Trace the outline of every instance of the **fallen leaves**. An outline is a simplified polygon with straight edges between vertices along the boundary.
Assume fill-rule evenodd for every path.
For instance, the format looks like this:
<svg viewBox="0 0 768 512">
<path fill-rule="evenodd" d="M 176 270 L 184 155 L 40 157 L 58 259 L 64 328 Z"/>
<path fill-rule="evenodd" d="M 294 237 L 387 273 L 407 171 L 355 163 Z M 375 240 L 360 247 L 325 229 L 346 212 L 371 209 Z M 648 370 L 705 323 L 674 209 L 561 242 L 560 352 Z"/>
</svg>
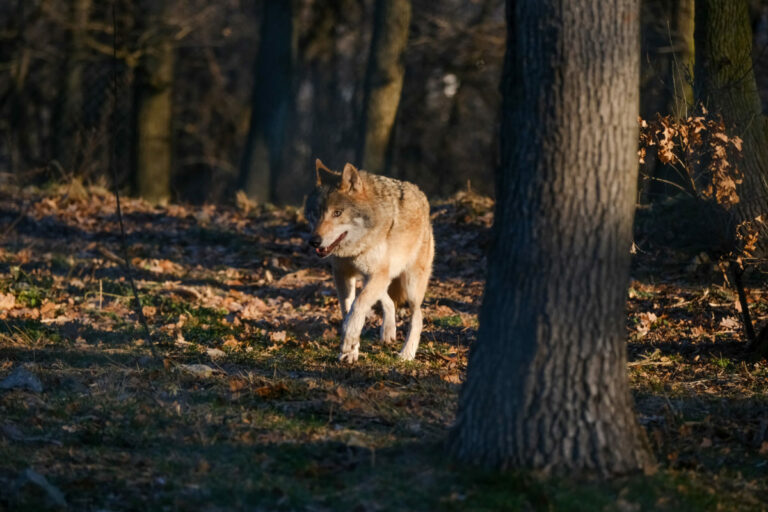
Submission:
<svg viewBox="0 0 768 512">
<path fill-rule="evenodd" d="M 0 312 L 11 309 L 15 306 L 16 302 L 15 296 L 9 293 L 5 294 L 0 292 Z"/>
<path fill-rule="evenodd" d="M 230 392 L 235 393 L 239 392 L 245 389 L 248 385 L 248 381 L 242 378 L 238 377 L 233 377 L 228 380 L 228 387 Z"/>
<path fill-rule="evenodd" d="M 719 325 L 725 329 L 732 332 L 736 331 L 740 328 L 741 324 L 737 318 L 732 316 L 728 316 L 721 319 Z"/>
<path fill-rule="evenodd" d="M 242 319 L 249 320 L 256 320 L 260 319 L 268 308 L 267 304 L 261 299 L 257 297 L 251 297 L 239 310 L 239 315 Z"/>
<path fill-rule="evenodd" d="M 641 336 L 647 334 L 658 320 L 658 316 L 652 312 L 643 312 L 636 316 L 637 320 L 636 330 Z"/>
<path fill-rule="evenodd" d="M 19 241 L 36 250 L 0 250 L 5 265 L 0 273 L 0 312 L 6 354 L 40 358 L 40 364 L 26 369 L 47 385 L 38 393 L 22 387 L 0 392 L 1 436 L 12 452 L 34 457 L 53 468 L 47 476 L 69 494 L 72 488 L 102 506 L 96 492 L 77 488 L 84 474 L 120 474 L 130 489 L 147 489 L 166 498 L 159 479 L 204 485 L 211 474 L 244 474 L 262 462 L 269 473 L 283 479 L 286 466 L 261 452 L 290 444 L 300 459 L 337 442 L 344 453 L 359 444 L 371 450 L 417 440 L 414 446 L 441 440 L 452 421 L 470 347 L 477 334 L 477 316 L 483 289 L 483 245 L 493 205 L 465 193 L 459 207 L 449 201 L 434 208 L 438 259 L 425 306 L 425 329 L 417 361 L 403 365 L 395 359 L 399 346 L 382 346 L 378 340 L 379 315 L 374 313 L 366 323 L 362 349 L 370 356 L 352 368 L 337 365 L 340 311 L 328 269 L 300 248 L 303 226 L 296 225 L 289 214 L 277 209 L 256 219 L 224 207 L 208 208 L 197 216 L 192 208 L 174 205 L 158 210 L 128 199 L 126 205 L 142 304 L 164 360 L 163 368 L 136 369 L 137 358 L 146 354 L 136 346 L 129 288 L 120 270 L 90 239 L 70 235 L 62 242 L 36 232 L 50 219 L 76 233 L 77 218 L 91 219 L 103 231 L 116 233 L 113 206 L 107 197 L 63 212 L 60 200 L 32 208 L 34 223 L 20 224 Z M 724 289 L 677 281 L 678 277 L 633 282 L 629 292 L 627 325 L 633 397 L 662 467 L 716 467 L 694 457 L 702 448 L 717 456 L 729 470 L 768 455 L 768 427 L 762 427 L 767 370 L 764 363 L 747 363 L 738 357 L 740 334 L 731 296 Z M 218 443 L 254 448 L 244 469 L 226 458 L 229 451 L 214 449 Z M 161 443 L 176 472 L 157 475 L 152 450 Z M 752 289 L 749 302 L 760 322 L 766 320 L 765 294 Z M 8 358 L 0 361 L 0 375 L 9 376 L 20 365 Z M 114 491 L 111 483 L 89 483 L 100 497 Z M 90 449 L 105 449 L 104 459 L 87 458 Z M 205 456 L 188 453 L 191 445 L 207 447 Z M 399 317 L 398 336 L 402 338 L 408 324 Z"/>
<path fill-rule="evenodd" d="M 281 382 L 272 383 L 261 386 L 254 389 L 255 394 L 264 399 L 275 399 L 280 397 L 287 393 L 288 389 L 285 383 Z"/>
</svg>

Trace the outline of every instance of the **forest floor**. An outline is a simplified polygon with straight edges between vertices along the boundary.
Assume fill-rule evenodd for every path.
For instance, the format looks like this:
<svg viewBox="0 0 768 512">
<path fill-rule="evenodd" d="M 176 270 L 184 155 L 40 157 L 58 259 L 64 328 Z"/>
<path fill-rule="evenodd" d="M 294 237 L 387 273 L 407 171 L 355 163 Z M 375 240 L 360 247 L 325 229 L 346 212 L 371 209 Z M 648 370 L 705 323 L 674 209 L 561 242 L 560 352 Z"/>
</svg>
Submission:
<svg viewBox="0 0 768 512">
<path fill-rule="evenodd" d="M 131 289 L 120 266 L 119 229 L 112 195 L 75 184 L 43 191 L 0 189 L 0 389 L 0 429 L 0 509 L 33 510 L 68 506 L 72 510 L 587 510 L 766 510 L 768 506 L 768 362 L 745 358 L 734 292 L 674 258 L 648 252 L 639 241 L 627 303 L 629 373 L 638 415 L 659 463 L 658 472 L 601 483 L 584 478 L 555 479 L 524 473 L 489 474 L 454 463 L 444 453 L 444 441 L 454 415 L 469 345 L 476 339 L 492 205 L 490 201 L 467 193 L 433 207 L 437 246 L 435 271 L 425 305 L 425 328 L 416 362 L 397 361 L 398 346 L 383 346 L 378 340 L 378 314 L 368 321 L 357 366 L 337 363 L 340 314 L 327 266 L 306 249 L 307 228 L 296 209 L 257 208 L 241 200 L 238 207 L 149 206 L 138 200 L 123 201 L 131 262 L 157 355 L 153 357 L 131 309 Z M 753 288 L 749 294 L 755 318 L 768 319 L 767 291 Z"/>
</svg>

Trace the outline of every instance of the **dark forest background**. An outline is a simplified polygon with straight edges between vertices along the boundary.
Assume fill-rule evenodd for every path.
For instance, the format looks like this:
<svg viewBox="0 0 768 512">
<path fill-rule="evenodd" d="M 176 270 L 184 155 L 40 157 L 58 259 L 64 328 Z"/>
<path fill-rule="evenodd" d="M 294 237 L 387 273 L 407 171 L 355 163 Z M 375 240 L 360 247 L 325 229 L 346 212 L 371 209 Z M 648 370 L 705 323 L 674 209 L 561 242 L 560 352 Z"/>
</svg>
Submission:
<svg viewBox="0 0 768 512">
<path fill-rule="evenodd" d="M 157 199 L 140 181 L 164 188 L 162 173 L 170 168 L 170 200 L 195 203 L 232 202 L 243 181 L 239 178 L 258 97 L 278 98 L 281 103 L 280 167 L 268 188 L 268 201 L 299 205 L 311 184 L 313 162 L 317 156 L 336 169 L 358 157 L 370 45 L 377 18 L 374 0 L 297 0 L 274 2 L 254 0 L 116 1 L 116 61 L 113 57 L 112 3 L 93 0 L 11 0 L 0 3 L 0 180 L 32 185 L 75 178 L 85 183 L 109 185 L 112 140 L 119 183 L 134 194 Z M 483 194 L 493 194 L 493 171 L 497 163 L 497 125 L 501 99 L 498 90 L 505 36 L 503 0 L 413 0 L 404 62 L 405 78 L 384 169 L 368 169 L 417 182 L 431 197 L 445 197 L 468 185 Z M 682 68 L 692 44 L 692 2 L 643 1 L 641 113 L 644 118 L 680 110 L 678 89 L 691 79 Z M 751 2 L 755 70 L 764 105 L 768 105 L 768 5 L 756 0 Z M 291 66 L 281 71 L 275 63 L 258 59 L 266 36 L 273 46 L 283 44 Z M 263 87 L 282 72 L 283 85 L 265 93 Z M 664 191 L 641 185 L 641 200 Z M 169 129 L 150 133 L 160 124 Z"/>
</svg>

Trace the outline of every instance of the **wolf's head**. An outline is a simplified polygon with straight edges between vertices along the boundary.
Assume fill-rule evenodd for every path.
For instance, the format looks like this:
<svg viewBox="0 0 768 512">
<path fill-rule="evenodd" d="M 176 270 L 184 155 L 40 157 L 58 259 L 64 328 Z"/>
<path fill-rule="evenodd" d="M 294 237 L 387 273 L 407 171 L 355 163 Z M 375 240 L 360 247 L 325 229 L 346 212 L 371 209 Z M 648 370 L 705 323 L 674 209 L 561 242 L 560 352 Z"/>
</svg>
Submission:
<svg viewBox="0 0 768 512">
<path fill-rule="evenodd" d="M 355 244 L 363 237 L 370 226 L 371 210 L 362 178 L 357 169 L 350 163 L 346 164 L 342 173 L 330 170 L 318 159 L 316 163 L 316 186 L 307 199 L 305 206 L 305 215 L 312 228 L 312 236 L 310 242 L 319 256 L 324 257 L 334 254 L 341 256 L 353 255 Z"/>
</svg>

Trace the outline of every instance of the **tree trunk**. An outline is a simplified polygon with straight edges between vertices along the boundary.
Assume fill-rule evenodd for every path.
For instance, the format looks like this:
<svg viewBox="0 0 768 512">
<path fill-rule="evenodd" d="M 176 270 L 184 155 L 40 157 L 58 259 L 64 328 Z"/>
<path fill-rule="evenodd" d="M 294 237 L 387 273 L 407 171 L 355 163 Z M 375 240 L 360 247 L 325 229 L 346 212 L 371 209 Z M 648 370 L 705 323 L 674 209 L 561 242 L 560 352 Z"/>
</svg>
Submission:
<svg viewBox="0 0 768 512">
<path fill-rule="evenodd" d="M 407 44 L 411 14 L 411 0 L 375 0 L 374 25 L 366 74 L 361 127 L 361 138 L 358 146 L 357 159 L 364 169 L 375 172 L 387 171 L 389 167 L 388 156 L 396 116 L 399 106 L 404 76 L 404 52 Z"/>
<path fill-rule="evenodd" d="M 14 56 L 9 68 L 11 82 L 9 123 L 13 128 L 9 135 L 9 151 L 10 169 L 14 172 L 25 170 L 35 162 L 35 145 L 31 140 L 31 134 L 35 132 L 29 127 L 31 121 L 28 109 L 28 101 L 27 82 L 32 62 L 32 46 L 28 40 L 29 35 L 27 31 L 29 4 L 23 0 L 18 0 L 16 6 L 16 16 L 18 27 Z"/>
<path fill-rule="evenodd" d="M 760 236 L 757 255 L 764 256 L 768 253 L 768 125 L 762 114 L 761 102 L 758 92 L 752 63 L 752 33 L 746 0 L 696 0 L 695 21 L 695 42 L 696 48 L 695 81 L 696 97 L 713 113 L 722 114 L 728 134 L 740 136 L 743 140 L 743 158 L 738 164 L 744 175 L 743 183 L 736 189 L 741 201 L 735 206 L 736 222 L 754 219 L 762 215 L 764 223 L 758 225 Z"/>
<path fill-rule="evenodd" d="M 693 77 L 694 55 L 694 0 L 679 0 L 673 3 L 672 12 L 672 43 L 673 49 L 670 72 L 673 89 L 671 101 L 671 113 L 677 118 L 686 118 L 689 113 L 689 107 L 693 106 Z"/>
<path fill-rule="evenodd" d="M 457 420 L 449 443 L 453 452 L 461 460 L 494 468 L 531 468 L 557 473 L 584 471 L 606 476 L 636 471 L 652 463 L 643 432 L 635 419 L 626 373 L 625 310 L 637 170 L 639 55 L 639 0 L 507 0 L 508 39 L 502 86 L 501 166 L 497 173 L 494 242 L 489 254 L 487 285 L 481 312 L 479 339 L 471 350 L 466 384 L 462 389 Z"/>
<path fill-rule="evenodd" d="M 157 204 L 164 204 L 169 200 L 172 168 L 172 101 L 174 77 L 174 53 L 173 42 L 168 37 L 169 28 L 159 28 L 166 8 L 165 2 L 150 2 L 145 4 L 145 12 L 148 27 L 157 33 L 157 37 L 152 39 L 145 49 L 137 73 L 136 95 L 135 158 L 136 191 L 140 197 Z"/>
<path fill-rule="evenodd" d="M 673 2 L 665 0 L 648 1 L 644 0 L 641 5 L 645 16 L 657 22 L 647 21 L 644 41 L 652 55 L 650 64 L 641 70 L 647 83 L 641 86 L 641 116 L 646 119 L 655 119 L 657 112 L 663 115 L 670 114 L 676 118 L 686 118 L 690 113 L 690 108 L 694 105 L 693 86 L 694 42 L 694 0 L 680 0 Z M 680 192 L 680 186 L 685 186 L 686 180 L 673 166 L 663 164 L 657 160 L 655 156 L 649 156 L 646 162 L 647 178 L 639 180 L 641 187 L 638 201 L 642 204 L 658 202 Z"/>
<path fill-rule="evenodd" d="M 288 0 L 265 0 L 262 18 L 260 47 L 254 72 L 254 79 L 251 120 L 241 163 L 239 185 L 248 196 L 261 202 L 274 201 L 276 197 L 276 181 L 282 171 L 284 163 L 284 149 L 292 100 L 292 83 L 295 49 L 292 2 Z"/>
<path fill-rule="evenodd" d="M 72 172 L 77 155 L 77 149 L 82 143 L 81 136 L 83 116 L 83 65 L 85 50 L 85 40 L 91 5 L 91 0 L 74 0 L 71 9 L 71 23 L 69 43 L 65 65 L 63 86 L 61 90 L 56 113 L 56 132 L 54 136 L 54 158 L 58 159 L 64 168 Z"/>
</svg>

